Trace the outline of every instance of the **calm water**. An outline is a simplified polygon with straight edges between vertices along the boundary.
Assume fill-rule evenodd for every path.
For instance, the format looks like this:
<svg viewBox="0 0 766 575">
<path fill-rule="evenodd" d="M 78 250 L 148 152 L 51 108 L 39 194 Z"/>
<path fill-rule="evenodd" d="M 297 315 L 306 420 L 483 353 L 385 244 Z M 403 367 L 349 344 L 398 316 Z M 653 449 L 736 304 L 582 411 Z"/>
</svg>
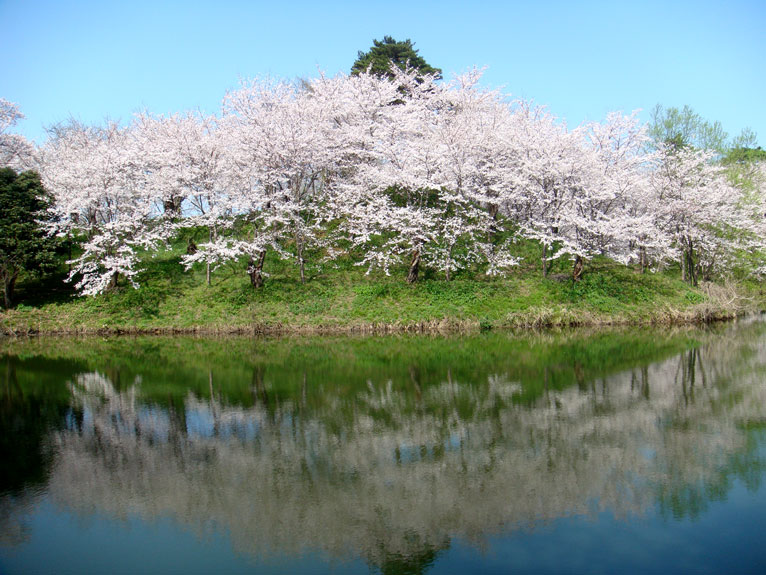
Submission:
<svg viewBox="0 0 766 575">
<path fill-rule="evenodd" d="M 766 547 L 762 540 L 766 509 L 766 323 L 754 321 L 707 330 L 580 332 L 536 335 L 488 334 L 466 337 L 236 339 L 146 338 L 0 340 L 0 573 L 209 572 L 410 573 L 507 572 L 766 572 Z"/>
</svg>

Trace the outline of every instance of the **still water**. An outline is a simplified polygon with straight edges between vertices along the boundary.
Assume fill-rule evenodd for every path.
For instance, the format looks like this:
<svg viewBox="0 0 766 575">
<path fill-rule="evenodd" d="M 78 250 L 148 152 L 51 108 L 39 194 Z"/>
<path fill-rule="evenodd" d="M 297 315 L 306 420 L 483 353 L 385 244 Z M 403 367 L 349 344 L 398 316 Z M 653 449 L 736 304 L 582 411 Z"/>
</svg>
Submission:
<svg viewBox="0 0 766 575">
<path fill-rule="evenodd" d="M 766 322 L 751 321 L 705 329 L 608 331 L 529 334 L 490 333 L 466 337 L 411 337 L 232 339 L 148 338 L 2 340 L 0 346 L 0 573 L 200 572 L 414 573 L 601 572 L 765 572 L 766 477 Z"/>
</svg>

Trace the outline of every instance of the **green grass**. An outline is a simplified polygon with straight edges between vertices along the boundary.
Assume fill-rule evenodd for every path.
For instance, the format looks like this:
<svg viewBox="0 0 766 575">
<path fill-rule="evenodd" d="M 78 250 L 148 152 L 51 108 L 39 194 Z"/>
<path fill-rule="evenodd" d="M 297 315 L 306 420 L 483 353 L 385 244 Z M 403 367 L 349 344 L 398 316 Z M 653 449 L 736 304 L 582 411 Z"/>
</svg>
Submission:
<svg viewBox="0 0 766 575">
<path fill-rule="evenodd" d="M 560 262 L 546 279 L 530 257 L 505 278 L 489 278 L 480 274 L 471 279 L 465 272 L 449 282 L 428 272 L 416 285 L 405 284 L 405 265 L 386 276 L 382 273 L 364 274 L 365 270 L 346 261 L 323 267 L 309 267 L 307 284 L 301 284 L 296 264 L 269 256 L 264 270 L 270 275 L 261 291 L 251 288 L 243 264 L 223 266 L 213 273 L 211 286 L 206 285 L 204 267 L 185 271 L 179 262 L 184 246 L 180 244 L 172 250 L 146 260 L 137 280 L 141 286 L 138 290 L 124 284 L 114 292 L 95 297 L 78 297 L 56 277 L 43 283 L 28 280 L 20 286 L 21 305 L 0 314 L 0 330 L 7 333 L 46 332 L 91 332 L 101 330 L 146 331 L 156 330 L 225 331 L 255 328 L 268 330 L 369 329 L 372 324 L 397 329 L 415 325 L 485 328 L 531 326 L 689 321 L 732 315 L 742 307 L 721 305 L 709 290 L 690 288 L 673 272 L 641 274 L 633 269 L 602 259 L 588 262 L 582 281 L 574 284 L 567 274 L 569 262 Z M 742 285 L 740 290 L 759 296 L 760 285 Z"/>
</svg>

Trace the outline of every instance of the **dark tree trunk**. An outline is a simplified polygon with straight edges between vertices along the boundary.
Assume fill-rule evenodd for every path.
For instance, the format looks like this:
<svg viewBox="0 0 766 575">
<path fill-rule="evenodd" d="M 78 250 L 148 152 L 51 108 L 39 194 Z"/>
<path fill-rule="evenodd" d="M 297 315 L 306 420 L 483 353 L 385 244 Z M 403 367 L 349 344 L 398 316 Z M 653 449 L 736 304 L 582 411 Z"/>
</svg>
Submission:
<svg viewBox="0 0 766 575">
<path fill-rule="evenodd" d="M 119 274 L 118 272 L 114 272 L 111 277 L 109 283 L 107 287 L 107 291 L 111 291 L 116 289 L 118 284 Z"/>
<path fill-rule="evenodd" d="M 420 260 L 421 256 L 419 247 L 413 251 L 409 269 L 408 274 L 406 279 L 407 283 L 412 284 L 418 281 L 418 277 Z"/>
<path fill-rule="evenodd" d="M 193 255 L 197 253 L 198 248 L 196 244 L 193 239 L 189 239 L 186 250 L 186 254 L 189 255 Z"/>
<path fill-rule="evenodd" d="M 67 236 L 67 250 L 68 248 L 67 272 L 71 275 L 72 268 L 72 264 L 71 260 L 73 259 L 72 256 L 73 245 L 74 241 L 70 233 Z"/>
<path fill-rule="evenodd" d="M 164 211 L 166 216 L 172 219 L 175 218 L 180 217 L 181 211 L 182 198 L 177 196 L 171 196 L 171 197 L 163 201 L 163 205 Z"/>
<path fill-rule="evenodd" d="M 490 227 L 487 233 L 487 242 L 491 245 L 494 241 L 497 229 L 496 223 L 499 210 L 499 206 L 495 204 L 490 204 L 488 210 L 490 216 L 492 220 Z"/>
<path fill-rule="evenodd" d="M 262 250 L 259 254 L 257 262 L 251 257 L 247 270 L 252 286 L 256 289 L 263 287 L 264 280 L 262 275 L 262 271 L 266 254 L 266 250 Z"/>
<path fill-rule="evenodd" d="M 643 275 L 646 271 L 647 267 L 647 259 L 646 248 L 642 245 L 639 250 L 640 271 Z"/>
<path fill-rule="evenodd" d="M 209 287 L 211 284 L 211 265 L 208 261 L 206 264 L 206 282 Z M 215 228 L 209 227 L 208 231 L 209 233 L 209 242 L 213 243 L 212 242 L 215 238 L 217 234 Z"/>
<path fill-rule="evenodd" d="M 548 261 L 547 254 L 547 246 L 544 246 L 544 277 L 548 278 L 547 277 L 549 272 L 553 264 L 547 265 Z M 551 226 L 550 231 L 555 238 L 559 232 L 558 226 Z M 552 243 L 550 251 L 552 257 L 555 255 L 555 250 L 556 242 L 555 239 Z"/>
<path fill-rule="evenodd" d="M 303 256 L 304 249 L 303 242 L 296 236 L 296 243 L 297 251 L 300 273 L 301 284 L 305 284 L 305 264 Z"/>
<path fill-rule="evenodd" d="M 692 285 L 696 287 L 698 284 L 698 279 L 694 261 L 693 251 L 693 247 L 691 243 L 690 243 L 688 255 L 689 274 Z"/>
<path fill-rule="evenodd" d="M 578 255 L 575 259 L 572 274 L 573 281 L 578 282 L 580 281 L 582 276 L 583 270 L 583 261 L 582 257 Z"/>
<path fill-rule="evenodd" d="M 13 298 L 15 290 L 15 286 L 18 276 L 18 272 L 14 272 L 9 275 L 4 276 L 4 305 L 5 309 L 10 309 L 13 303 Z"/>
<path fill-rule="evenodd" d="M 693 245 L 690 240 L 687 247 L 684 251 L 683 260 L 685 271 L 683 279 L 693 286 L 698 286 L 698 280 L 694 262 L 693 249 Z"/>
</svg>

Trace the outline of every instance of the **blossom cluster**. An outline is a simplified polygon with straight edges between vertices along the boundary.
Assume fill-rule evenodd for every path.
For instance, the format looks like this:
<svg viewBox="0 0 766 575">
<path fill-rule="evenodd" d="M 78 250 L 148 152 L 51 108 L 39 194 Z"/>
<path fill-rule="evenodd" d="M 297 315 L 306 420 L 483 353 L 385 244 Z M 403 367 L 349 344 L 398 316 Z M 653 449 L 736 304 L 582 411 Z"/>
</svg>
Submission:
<svg viewBox="0 0 766 575">
<path fill-rule="evenodd" d="M 421 265 L 446 275 L 465 269 L 500 275 L 519 263 L 513 243 L 519 238 L 534 239 L 541 245 L 543 273 L 555 258 L 568 257 L 577 265 L 599 254 L 647 269 L 679 261 L 686 275 L 726 268 L 739 249 L 761 249 L 764 213 L 758 194 L 746 194 L 727 179 L 710 152 L 652 143 L 636 114 L 610 113 L 605 120 L 570 129 L 544 108 L 480 86 L 480 72 L 474 71 L 445 82 L 413 70 L 393 70 L 393 79 L 369 74 L 317 78 L 298 84 L 267 79 L 248 81 L 225 96 L 219 115 L 189 113 L 167 116 L 139 113 L 127 127 L 112 122 L 92 127 L 73 122 L 57 127 L 35 157 L 45 185 L 54 197 L 53 230 L 82 238 L 82 250 L 72 262 L 72 275 L 83 295 L 103 292 L 121 275 L 134 283 L 142 255 L 161 249 L 184 228 L 207 229 L 207 235 L 183 259 L 188 268 L 199 262 L 213 268 L 226 262 L 246 260 L 254 286 L 262 281 L 264 256 L 268 250 L 296 261 L 303 281 L 308 257 L 330 260 L 351 254 L 359 265 L 389 273 L 393 266 L 409 262 L 408 281 L 415 281 Z"/>
</svg>

